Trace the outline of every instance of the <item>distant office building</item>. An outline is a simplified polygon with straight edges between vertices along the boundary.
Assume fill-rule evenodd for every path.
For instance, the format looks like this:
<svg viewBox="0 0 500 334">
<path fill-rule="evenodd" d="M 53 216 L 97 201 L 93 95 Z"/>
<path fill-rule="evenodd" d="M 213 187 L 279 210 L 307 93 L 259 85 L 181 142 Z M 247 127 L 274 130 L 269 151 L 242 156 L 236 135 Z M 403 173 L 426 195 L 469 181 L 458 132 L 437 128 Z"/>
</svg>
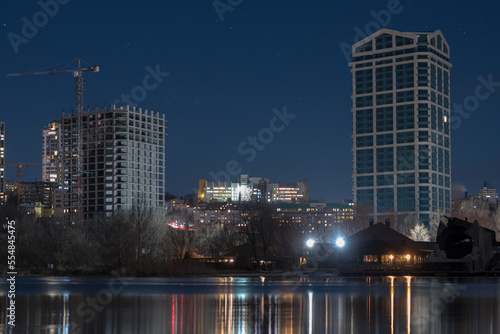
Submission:
<svg viewBox="0 0 500 334">
<path fill-rule="evenodd" d="M 17 197 L 19 193 L 19 204 L 23 206 L 18 209 L 24 209 L 32 207 L 36 207 L 39 212 L 37 214 L 38 217 L 49 217 L 55 214 L 62 214 L 62 188 L 58 186 L 55 182 L 43 182 L 34 181 L 20 182 L 20 187 L 18 193 L 18 185 L 17 181 L 8 181 L 5 183 L 6 191 L 10 194 L 8 195 L 16 198 L 15 202 L 17 203 Z"/>
<path fill-rule="evenodd" d="M 223 202 L 214 202 L 210 203 L 202 203 L 196 206 L 193 211 L 195 226 L 204 226 L 217 227 L 228 226 L 239 227 L 242 223 L 242 213 L 243 211 L 238 204 Z"/>
<path fill-rule="evenodd" d="M 38 202 L 42 204 L 43 207 L 48 209 L 52 208 L 53 194 L 53 190 L 58 186 L 54 183 L 50 182 L 20 182 L 20 203 L 34 203 Z"/>
<path fill-rule="evenodd" d="M 307 181 L 302 180 L 295 183 L 273 183 L 268 185 L 267 188 L 269 197 L 268 200 L 273 203 L 308 203 L 309 199 L 307 185 Z"/>
<path fill-rule="evenodd" d="M 6 203 L 5 202 L 6 198 L 5 197 L 5 186 L 4 182 L 5 170 L 5 124 L 4 122 L 0 122 L 0 204 Z"/>
<path fill-rule="evenodd" d="M 83 121 L 83 136 L 82 141 L 83 159 L 83 188 L 82 219 L 92 219 L 102 214 L 109 216 L 121 210 L 127 210 L 136 205 L 146 208 L 156 208 L 164 205 L 164 161 L 166 120 L 163 114 L 128 106 L 119 108 L 111 107 L 84 112 Z M 61 124 L 61 135 L 60 154 L 62 173 L 62 183 L 64 190 L 63 210 L 67 218 L 73 218 L 78 209 L 77 133 L 77 115 L 72 113 L 63 115 L 57 122 Z"/>
<path fill-rule="evenodd" d="M 480 190 L 478 196 L 478 198 L 480 198 L 487 201 L 494 201 L 494 202 L 498 201 L 499 197 L 496 189 L 489 183 L 485 181 L 483 186 Z"/>
<path fill-rule="evenodd" d="M 441 32 L 402 32 L 383 29 L 353 45 L 352 52 L 353 60 L 350 64 L 352 75 L 352 111 L 353 191 L 354 201 L 358 203 L 367 201 L 372 204 L 376 221 L 385 212 L 395 212 L 414 215 L 427 225 L 435 214 L 449 213 L 451 197 L 450 115 L 450 52 L 449 47 Z"/>
<path fill-rule="evenodd" d="M 232 197 L 232 188 L 230 182 L 207 182 L 207 180 L 201 179 L 199 180 L 198 195 L 198 202 L 210 202 L 214 201 L 223 202 L 231 201 Z"/>
<path fill-rule="evenodd" d="M 54 182 L 61 183 L 61 168 L 59 156 L 60 152 L 61 134 L 61 127 L 59 122 L 52 122 L 43 128 L 42 135 L 42 181 L 47 182 Z"/>
<path fill-rule="evenodd" d="M 272 206 L 272 216 L 278 224 L 288 224 L 296 229 L 299 233 L 311 236 L 317 238 L 331 239 L 335 231 L 343 224 L 349 224 L 353 217 L 353 207 L 349 205 L 322 203 L 301 204 L 279 203 Z M 244 228 L 249 215 L 252 209 L 260 210 L 257 207 L 248 206 L 248 203 L 223 202 L 213 202 L 211 203 L 202 203 L 195 206 L 193 211 L 194 219 L 194 225 L 214 228 L 217 227 L 229 226 L 237 229 Z"/>
<path fill-rule="evenodd" d="M 61 213 L 62 203 L 62 189 L 54 182 L 41 182 L 33 181 L 31 182 L 20 182 L 19 195 L 19 204 L 24 205 L 23 208 L 32 207 L 30 206 L 40 208 L 41 217 L 49 217 L 56 213 Z M 6 181 L 6 189 L 10 195 L 17 198 L 18 194 L 18 185 L 17 181 Z"/>
<path fill-rule="evenodd" d="M 309 200 L 307 186 L 305 179 L 295 183 L 270 183 L 269 179 L 260 177 L 250 177 L 249 175 L 243 174 L 238 178 L 236 182 L 209 182 L 203 179 L 199 180 L 198 195 L 198 203 L 206 202 L 205 203 L 217 201 L 220 202 L 252 202 L 275 203 L 307 203 Z"/>
<path fill-rule="evenodd" d="M 280 223 L 287 223 L 297 225 L 300 229 L 301 233 L 306 234 L 310 234 L 319 237 L 332 238 L 334 230 L 341 224 L 349 224 L 353 217 L 353 206 L 333 203 L 319 203 L 315 202 L 308 205 L 292 204 L 277 204 L 276 209 L 276 216 Z"/>
<path fill-rule="evenodd" d="M 269 194 L 268 189 L 270 181 L 268 178 L 256 177 L 251 177 L 247 174 L 243 174 L 237 179 L 236 184 L 232 185 L 232 193 L 233 199 L 237 199 L 242 198 L 246 201 L 259 202 L 269 202 Z"/>
</svg>

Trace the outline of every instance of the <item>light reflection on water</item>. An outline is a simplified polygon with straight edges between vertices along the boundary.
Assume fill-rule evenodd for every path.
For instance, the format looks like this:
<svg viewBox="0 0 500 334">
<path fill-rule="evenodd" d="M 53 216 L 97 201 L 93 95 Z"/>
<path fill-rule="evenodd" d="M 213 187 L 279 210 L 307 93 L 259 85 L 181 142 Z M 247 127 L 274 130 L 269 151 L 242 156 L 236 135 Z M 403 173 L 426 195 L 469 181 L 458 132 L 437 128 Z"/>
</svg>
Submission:
<svg viewBox="0 0 500 334">
<path fill-rule="evenodd" d="M 6 326 L 6 311 L 0 313 L 0 332 L 17 333 L 225 333 L 414 333 L 500 333 L 500 280 L 493 278 L 423 278 L 419 277 L 287 278 L 259 276 L 250 278 L 231 277 L 183 278 L 137 278 L 120 281 L 107 278 L 83 278 L 17 277 L 16 324 L 15 330 Z M 0 284 L 0 311 L 8 307 L 5 278 Z"/>
</svg>

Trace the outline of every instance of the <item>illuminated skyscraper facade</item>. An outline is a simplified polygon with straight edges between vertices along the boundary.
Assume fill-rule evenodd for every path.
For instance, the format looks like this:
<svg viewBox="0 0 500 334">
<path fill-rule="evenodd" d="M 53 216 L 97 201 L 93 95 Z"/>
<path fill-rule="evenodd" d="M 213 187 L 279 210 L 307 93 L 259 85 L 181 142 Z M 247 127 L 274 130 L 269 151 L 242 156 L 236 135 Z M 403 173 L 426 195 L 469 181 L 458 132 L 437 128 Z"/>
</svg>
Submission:
<svg viewBox="0 0 500 334">
<path fill-rule="evenodd" d="M 383 29 L 353 45 L 351 66 L 352 80 L 352 111 L 353 195 L 356 203 L 369 202 L 373 205 L 373 216 L 377 219 L 388 213 L 409 214 L 428 224 L 435 214 L 449 213 L 451 200 L 450 110 L 450 52 L 449 47 L 441 32 L 402 32 Z"/>
</svg>

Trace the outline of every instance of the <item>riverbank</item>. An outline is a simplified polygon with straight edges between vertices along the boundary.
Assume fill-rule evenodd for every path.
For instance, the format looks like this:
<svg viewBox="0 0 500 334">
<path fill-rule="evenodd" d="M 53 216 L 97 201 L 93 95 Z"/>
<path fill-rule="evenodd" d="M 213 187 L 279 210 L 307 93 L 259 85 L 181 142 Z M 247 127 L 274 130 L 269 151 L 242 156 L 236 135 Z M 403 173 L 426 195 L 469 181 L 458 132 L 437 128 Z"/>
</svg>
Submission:
<svg viewBox="0 0 500 334">
<path fill-rule="evenodd" d="M 43 270 L 35 269 L 18 269 L 16 276 L 44 276 L 67 277 L 215 277 L 282 277 L 286 278 L 301 277 L 355 277 L 360 276 L 383 277 L 391 276 L 400 277 L 408 276 L 415 277 L 500 277 L 500 271 L 476 272 L 452 271 L 405 270 L 376 270 L 354 271 L 340 271 L 334 268 L 329 269 L 313 270 L 266 271 L 256 270 L 232 270 L 226 269 L 220 270 L 204 267 L 176 267 L 174 271 L 171 267 L 169 270 L 159 270 L 155 273 L 144 274 L 144 272 L 135 270 L 130 268 L 120 268 L 108 271 L 88 270 L 76 270 L 72 271 L 57 269 L 47 269 Z M 7 270 L 3 268 L 1 276 L 7 277 Z"/>
</svg>

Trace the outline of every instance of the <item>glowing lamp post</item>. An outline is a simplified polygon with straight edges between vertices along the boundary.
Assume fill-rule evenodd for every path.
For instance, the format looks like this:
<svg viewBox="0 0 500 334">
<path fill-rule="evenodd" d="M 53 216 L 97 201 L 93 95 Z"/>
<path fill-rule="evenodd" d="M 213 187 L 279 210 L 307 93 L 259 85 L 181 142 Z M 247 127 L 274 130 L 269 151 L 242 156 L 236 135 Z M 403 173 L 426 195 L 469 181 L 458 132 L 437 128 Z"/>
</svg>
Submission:
<svg viewBox="0 0 500 334">
<path fill-rule="evenodd" d="M 337 237 L 335 244 L 336 242 L 337 247 L 341 248 L 345 246 L 345 240 L 343 238 L 339 237 L 338 239 Z"/>
</svg>

